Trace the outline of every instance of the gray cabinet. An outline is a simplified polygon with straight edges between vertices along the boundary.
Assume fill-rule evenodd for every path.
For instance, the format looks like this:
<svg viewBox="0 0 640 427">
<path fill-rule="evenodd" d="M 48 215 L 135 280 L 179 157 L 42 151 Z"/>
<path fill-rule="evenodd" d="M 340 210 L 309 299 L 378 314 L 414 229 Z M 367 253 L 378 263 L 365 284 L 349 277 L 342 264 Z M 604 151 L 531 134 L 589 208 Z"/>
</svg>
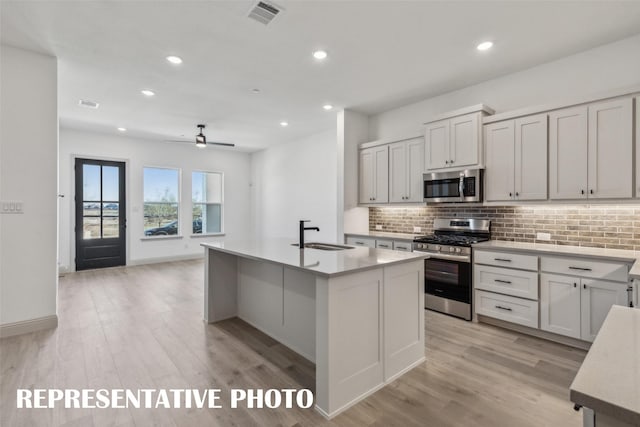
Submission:
<svg viewBox="0 0 640 427">
<path fill-rule="evenodd" d="M 424 150 L 425 144 L 424 139 L 420 138 L 394 143 L 389 145 L 390 170 L 389 175 L 389 203 L 423 202 L 423 195 L 422 190 L 423 182 L 424 160 Z"/>
<path fill-rule="evenodd" d="M 476 112 L 426 124 L 425 129 L 425 166 L 427 171 L 478 165 L 482 163 L 481 136 L 481 123 L 482 113 Z"/>
</svg>

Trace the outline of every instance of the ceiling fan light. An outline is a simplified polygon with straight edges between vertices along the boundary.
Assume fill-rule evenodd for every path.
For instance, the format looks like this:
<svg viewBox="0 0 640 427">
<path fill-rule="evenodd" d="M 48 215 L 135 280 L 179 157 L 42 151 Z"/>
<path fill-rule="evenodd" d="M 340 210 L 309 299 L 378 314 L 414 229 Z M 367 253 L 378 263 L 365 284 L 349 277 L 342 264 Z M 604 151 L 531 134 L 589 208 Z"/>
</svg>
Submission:
<svg viewBox="0 0 640 427">
<path fill-rule="evenodd" d="M 202 148 L 206 147 L 206 137 L 202 134 L 200 134 L 196 136 L 196 146 L 200 148 Z"/>
</svg>

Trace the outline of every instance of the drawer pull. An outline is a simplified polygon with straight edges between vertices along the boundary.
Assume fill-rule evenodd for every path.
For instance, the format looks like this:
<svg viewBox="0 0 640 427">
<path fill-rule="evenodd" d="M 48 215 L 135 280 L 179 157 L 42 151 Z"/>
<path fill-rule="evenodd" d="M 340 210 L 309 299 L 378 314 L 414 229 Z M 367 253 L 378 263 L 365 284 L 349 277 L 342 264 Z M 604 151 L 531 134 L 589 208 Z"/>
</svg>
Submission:
<svg viewBox="0 0 640 427">
<path fill-rule="evenodd" d="M 512 308 L 500 306 L 498 305 L 496 305 L 495 308 L 507 311 L 512 311 Z"/>
<path fill-rule="evenodd" d="M 389 245 L 384 244 L 380 244 L 377 246 L 384 248 L 389 248 Z"/>
<path fill-rule="evenodd" d="M 512 284 L 512 282 L 510 281 L 498 279 L 494 279 L 495 282 L 507 284 Z"/>
<path fill-rule="evenodd" d="M 404 246 L 396 246 L 398 249 L 407 250 L 408 248 Z"/>
<path fill-rule="evenodd" d="M 588 271 L 592 271 L 592 269 L 591 268 L 587 268 L 577 267 L 570 266 L 569 269 L 573 270 Z"/>
<path fill-rule="evenodd" d="M 353 243 L 357 244 L 355 245 L 364 245 L 364 242 L 357 241 Z"/>
<path fill-rule="evenodd" d="M 495 261 L 510 262 L 511 262 L 511 259 L 499 258 L 494 258 Z"/>
</svg>

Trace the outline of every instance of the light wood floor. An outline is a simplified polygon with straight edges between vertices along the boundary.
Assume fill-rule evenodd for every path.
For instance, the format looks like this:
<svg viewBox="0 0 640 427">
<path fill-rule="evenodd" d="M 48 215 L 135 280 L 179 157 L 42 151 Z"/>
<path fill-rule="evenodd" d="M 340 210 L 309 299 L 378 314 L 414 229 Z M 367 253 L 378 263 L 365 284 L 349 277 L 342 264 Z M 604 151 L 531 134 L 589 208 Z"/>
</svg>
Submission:
<svg viewBox="0 0 640 427">
<path fill-rule="evenodd" d="M 238 319 L 211 325 L 202 323 L 203 261 L 186 261 L 153 265 L 80 272 L 61 277 L 59 288 L 59 325 L 58 329 L 3 339 L 0 343 L 0 426 L 105 426 L 109 425 L 248 426 L 515 426 L 581 426 L 581 414 L 574 412 L 568 398 L 568 387 L 585 355 L 583 351 L 481 324 L 475 324 L 427 311 L 425 318 L 427 359 L 425 363 L 329 422 L 312 410 L 265 410 L 229 409 L 228 392 L 229 388 L 314 388 L 314 365 Z M 21 410 L 15 409 L 15 388 L 222 388 L 224 409 L 200 410 L 87 409 Z"/>
</svg>

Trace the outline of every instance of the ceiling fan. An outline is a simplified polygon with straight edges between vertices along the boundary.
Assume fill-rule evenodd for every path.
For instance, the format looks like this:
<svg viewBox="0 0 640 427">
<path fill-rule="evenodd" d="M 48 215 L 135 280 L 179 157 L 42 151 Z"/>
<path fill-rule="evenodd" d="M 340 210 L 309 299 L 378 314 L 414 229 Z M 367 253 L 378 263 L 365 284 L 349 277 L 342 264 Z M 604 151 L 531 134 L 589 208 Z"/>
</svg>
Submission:
<svg viewBox="0 0 640 427">
<path fill-rule="evenodd" d="M 236 145 L 232 143 L 230 143 L 207 141 L 206 137 L 203 133 L 203 131 L 206 126 L 203 124 L 198 124 L 196 128 L 199 128 L 199 133 L 195 137 L 195 144 L 198 148 L 203 148 L 207 146 L 207 144 L 212 145 L 226 146 L 233 147 Z M 164 140 L 167 142 L 172 142 L 193 143 L 193 140 Z"/>
</svg>

